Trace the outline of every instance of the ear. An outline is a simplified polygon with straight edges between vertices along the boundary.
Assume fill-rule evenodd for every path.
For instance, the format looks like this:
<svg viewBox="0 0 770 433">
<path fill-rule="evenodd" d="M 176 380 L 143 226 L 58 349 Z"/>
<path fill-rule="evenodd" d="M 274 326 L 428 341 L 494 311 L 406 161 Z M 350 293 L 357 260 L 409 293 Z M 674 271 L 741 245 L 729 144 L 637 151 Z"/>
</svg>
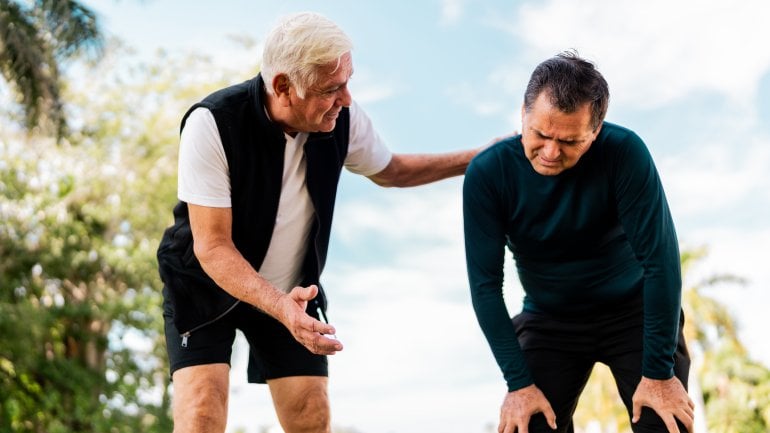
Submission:
<svg viewBox="0 0 770 433">
<path fill-rule="evenodd" d="M 593 139 L 595 140 L 596 138 L 599 134 L 601 130 L 603 125 L 603 120 L 593 132 Z"/>
<path fill-rule="evenodd" d="M 273 93 L 278 101 L 284 106 L 290 105 L 290 94 L 291 84 L 288 78 L 285 74 L 278 74 L 273 78 L 272 85 Z"/>
</svg>

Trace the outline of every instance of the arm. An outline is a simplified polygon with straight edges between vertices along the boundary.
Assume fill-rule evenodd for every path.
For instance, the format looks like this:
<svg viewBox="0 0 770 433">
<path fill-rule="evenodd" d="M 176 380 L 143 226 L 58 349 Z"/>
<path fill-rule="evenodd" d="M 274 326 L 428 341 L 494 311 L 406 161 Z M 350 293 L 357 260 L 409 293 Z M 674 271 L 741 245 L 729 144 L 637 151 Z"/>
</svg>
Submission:
<svg viewBox="0 0 770 433">
<path fill-rule="evenodd" d="M 342 345 L 337 341 L 323 336 L 323 334 L 335 334 L 334 328 L 313 318 L 305 313 L 306 303 L 317 295 L 317 286 L 312 286 L 305 288 L 297 287 L 287 295 L 265 280 L 246 260 L 235 247 L 231 239 L 232 221 L 232 208 L 221 208 L 207 207 L 188 204 L 190 221 L 194 242 L 194 251 L 204 271 L 223 289 L 236 298 L 255 306 L 278 320 L 285 325 L 296 339 L 314 353 L 328 355 L 342 349 Z"/>
<path fill-rule="evenodd" d="M 441 154 L 394 154 L 386 167 L 379 172 L 368 177 L 375 183 L 384 187 L 408 187 L 421 185 L 464 174 L 471 159 L 478 153 L 480 149 L 474 149 Z"/>
<path fill-rule="evenodd" d="M 487 163 L 490 158 L 485 153 L 483 161 L 475 160 L 469 168 L 463 184 L 463 209 L 466 263 L 473 307 L 479 324 L 502 371 L 510 392 L 522 388 L 533 383 L 521 351 L 512 321 L 504 301 L 502 288 L 504 275 L 503 271 L 505 247 L 505 212 L 501 204 L 504 199 L 498 186 L 492 180 L 502 180 L 499 172 L 490 173 L 489 167 L 496 165 Z"/>
<path fill-rule="evenodd" d="M 649 378 L 661 380 L 673 377 L 673 355 L 676 349 L 681 307 L 681 276 L 678 243 L 673 223 L 662 185 L 652 158 L 642 140 L 633 133 L 629 133 L 618 146 L 617 160 L 613 162 L 615 193 L 619 218 L 636 257 L 643 267 L 644 330 L 642 375 Z"/>
<path fill-rule="evenodd" d="M 649 406 L 661 417 L 670 433 L 680 433 L 675 419 L 680 419 L 688 431 L 692 431 L 694 405 L 682 383 L 673 374 L 673 355 L 676 348 L 681 307 L 681 281 L 680 262 L 677 239 L 667 202 L 657 171 L 647 149 L 638 137 L 631 135 L 621 156 L 616 174 L 618 180 L 616 187 L 619 216 L 635 253 L 644 270 L 644 330 L 642 378 L 633 396 L 633 422 L 639 421 L 642 406 Z"/>
<path fill-rule="evenodd" d="M 505 213 L 500 203 L 505 199 L 497 188 L 489 183 L 486 178 L 501 178 L 494 175 L 484 176 L 475 160 L 468 170 L 463 187 L 463 202 L 466 260 L 473 304 L 477 319 L 506 380 L 508 391 L 501 408 L 499 432 L 504 433 L 526 431 L 532 415 L 542 412 L 552 428 L 556 428 L 555 415 L 550 404 L 540 390 L 534 384 L 524 360 L 510 316 L 505 305 L 502 291 L 505 230 Z"/>
</svg>

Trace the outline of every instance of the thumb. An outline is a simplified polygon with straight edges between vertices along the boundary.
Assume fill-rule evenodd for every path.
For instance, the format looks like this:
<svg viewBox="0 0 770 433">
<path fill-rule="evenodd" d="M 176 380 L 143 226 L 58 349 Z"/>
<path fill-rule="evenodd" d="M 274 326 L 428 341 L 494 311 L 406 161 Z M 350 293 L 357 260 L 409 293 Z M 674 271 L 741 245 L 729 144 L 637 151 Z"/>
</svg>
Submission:
<svg viewBox="0 0 770 433">
<path fill-rule="evenodd" d="M 300 301 L 308 301 L 314 299 L 318 293 L 318 289 L 316 285 L 312 285 L 307 287 L 297 287 L 291 292 L 294 299 Z"/>
<path fill-rule="evenodd" d="M 632 416 L 632 423 L 636 423 L 639 419 L 641 414 L 641 410 L 642 406 L 640 402 L 639 402 L 635 400 L 633 401 Z"/>
<path fill-rule="evenodd" d="M 546 419 L 548 424 L 551 428 L 551 429 L 556 430 L 557 428 L 556 420 L 556 416 L 553 410 L 550 405 L 549 405 L 544 408 L 543 413 Z"/>
</svg>

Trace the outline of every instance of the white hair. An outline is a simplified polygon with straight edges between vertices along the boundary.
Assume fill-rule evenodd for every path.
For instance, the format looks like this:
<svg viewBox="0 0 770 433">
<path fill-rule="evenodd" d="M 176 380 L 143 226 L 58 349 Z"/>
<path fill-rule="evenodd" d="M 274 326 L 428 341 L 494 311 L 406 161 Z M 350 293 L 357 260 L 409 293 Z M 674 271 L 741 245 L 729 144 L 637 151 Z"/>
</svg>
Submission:
<svg viewBox="0 0 770 433">
<path fill-rule="evenodd" d="M 352 43 L 348 37 L 337 25 L 327 18 L 319 14 L 310 12 L 302 12 L 283 17 L 267 36 L 263 52 L 261 71 L 268 93 L 273 94 L 272 83 L 274 78 L 279 74 L 285 74 L 295 87 L 299 97 L 304 98 L 307 88 L 316 82 L 318 68 L 335 61 L 339 62 L 341 57 L 352 49 Z"/>
</svg>

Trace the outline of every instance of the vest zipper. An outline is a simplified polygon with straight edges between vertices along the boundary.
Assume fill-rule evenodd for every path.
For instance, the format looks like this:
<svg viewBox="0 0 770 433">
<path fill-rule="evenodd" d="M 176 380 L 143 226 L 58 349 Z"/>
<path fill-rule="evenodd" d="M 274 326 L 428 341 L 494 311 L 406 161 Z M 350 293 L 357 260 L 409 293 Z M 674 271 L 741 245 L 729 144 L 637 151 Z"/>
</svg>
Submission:
<svg viewBox="0 0 770 433">
<path fill-rule="evenodd" d="M 236 300 L 228 309 L 214 318 L 187 331 L 179 335 L 182 337 L 181 347 L 187 348 L 189 339 L 192 333 L 219 320 L 231 311 L 242 301 Z"/>
<path fill-rule="evenodd" d="M 319 312 L 319 316 L 322 320 L 328 324 L 328 320 L 327 320 L 322 308 L 321 303 L 317 300 L 321 296 L 326 296 L 321 291 L 322 289 L 320 283 L 321 267 L 320 256 L 318 246 L 318 237 L 322 229 L 321 221 L 317 211 L 314 212 L 318 229 L 315 235 L 314 244 L 313 246 L 316 254 L 315 258 L 316 258 L 319 292 L 316 298 L 314 301 L 316 305 L 317 312 Z"/>
</svg>

